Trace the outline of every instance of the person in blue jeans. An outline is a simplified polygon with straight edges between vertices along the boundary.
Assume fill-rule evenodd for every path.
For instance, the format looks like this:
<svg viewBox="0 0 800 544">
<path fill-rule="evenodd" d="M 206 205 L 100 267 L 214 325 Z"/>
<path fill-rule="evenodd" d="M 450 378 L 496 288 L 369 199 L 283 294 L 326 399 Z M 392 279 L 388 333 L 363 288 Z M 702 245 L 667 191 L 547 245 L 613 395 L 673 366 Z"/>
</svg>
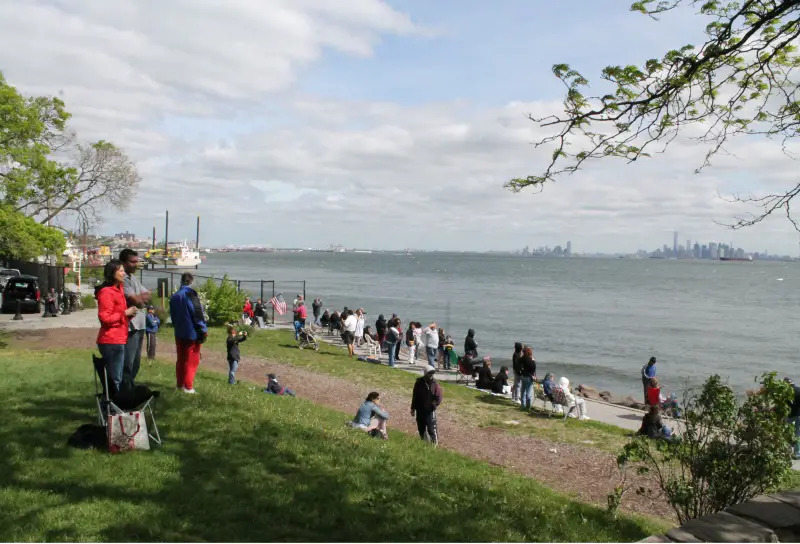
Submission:
<svg viewBox="0 0 800 544">
<path fill-rule="evenodd" d="M 523 354 L 520 359 L 521 373 L 521 408 L 524 410 L 529 410 L 531 406 L 533 393 L 533 385 L 536 374 L 536 365 L 531 348 L 527 346 L 523 349 Z"/>
<path fill-rule="evenodd" d="M 431 323 L 425 331 L 423 335 L 426 348 L 426 353 L 429 365 L 435 367 L 436 365 L 436 358 L 438 350 L 439 340 L 438 330 L 436 324 L 437 323 Z"/>
<path fill-rule="evenodd" d="M 239 334 L 234 326 L 228 326 L 228 337 L 226 341 L 227 359 L 229 366 L 229 384 L 234 385 L 237 383 L 235 379 L 235 374 L 238 368 L 240 357 L 240 351 L 239 344 L 247 339 L 247 331 Z"/>
</svg>

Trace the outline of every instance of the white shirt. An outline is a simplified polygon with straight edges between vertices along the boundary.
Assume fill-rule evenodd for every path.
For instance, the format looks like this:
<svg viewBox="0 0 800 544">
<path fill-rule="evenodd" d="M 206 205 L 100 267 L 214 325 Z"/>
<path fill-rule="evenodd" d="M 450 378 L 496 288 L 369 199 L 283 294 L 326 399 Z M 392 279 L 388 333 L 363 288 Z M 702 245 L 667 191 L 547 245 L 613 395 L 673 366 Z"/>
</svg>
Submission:
<svg viewBox="0 0 800 544">
<path fill-rule="evenodd" d="M 365 320 L 363 316 L 361 317 L 357 317 L 357 322 L 355 330 L 355 336 L 358 337 L 362 337 L 364 332 Z"/>
<path fill-rule="evenodd" d="M 347 332 L 351 332 L 355 333 L 357 325 L 357 318 L 353 315 L 349 315 L 344 322 L 344 327 Z"/>
<path fill-rule="evenodd" d="M 426 331 L 426 346 L 432 348 L 438 348 L 439 342 L 438 330 L 429 328 Z"/>
</svg>

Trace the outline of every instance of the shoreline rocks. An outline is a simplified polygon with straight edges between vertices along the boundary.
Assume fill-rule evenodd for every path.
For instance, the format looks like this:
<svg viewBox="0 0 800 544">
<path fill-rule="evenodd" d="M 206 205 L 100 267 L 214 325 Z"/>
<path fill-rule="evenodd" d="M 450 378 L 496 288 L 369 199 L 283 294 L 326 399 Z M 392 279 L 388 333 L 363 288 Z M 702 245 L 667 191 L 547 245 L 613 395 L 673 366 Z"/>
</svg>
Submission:
<svg viewBox="0 0 800 544">
<path fill-rule="evenodd" d="M 645 410 L 646 408 L 645 404 L 636 400 L 632 396 L 618 397 L 607 391 L 597 391 L 597 389 L 583 384 L 580 384 L 576 389 L 577 394 L 582 397 L 591 400 L 597 400 L 607 402 L 611 404 L 639 410 Z"/>
</svg>

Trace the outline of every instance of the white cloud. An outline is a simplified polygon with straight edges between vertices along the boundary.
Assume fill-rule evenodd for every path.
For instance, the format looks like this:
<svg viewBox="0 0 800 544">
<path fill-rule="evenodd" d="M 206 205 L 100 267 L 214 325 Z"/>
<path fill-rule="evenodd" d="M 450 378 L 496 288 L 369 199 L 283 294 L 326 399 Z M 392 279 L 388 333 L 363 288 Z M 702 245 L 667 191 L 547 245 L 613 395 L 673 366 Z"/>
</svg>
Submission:
<svg viewBox="0 0 800 544">
<path fill-rule="evenodd" d="M 719 156 L 712 168 L 693 176 L 692 171 L 702 163 L 703 152 L 694 141 L 676 141 L 666 154 L 628 166 L 621 161 L 595 163 L 536 194 L 510 194 L 501 185 L 511 177 L 541 172 L 552 149 L 531 146 L 545 132 L 526 118 L 558 111 L 560 102 L 519 100 L 480 108 L 462 100 L 408 106 L 388 101 L 337 100 L 298 90 L 296 83 L 323 60 L 327 50 L 358 58 L 372 57 L 386 35 L 428 40 L 433 33 L 380 0 L 321 2 L 315 0 L 155 1 L 14 2 L 0 0 L 0 64 L 8 80 L 28 93 L 61 94 L 74 116 L 72 122 L 82 138 L 106 138 L 124 147 L 138 162 L 143 178 L 139 196 L 124 218 L 107 214 L 107 228 L 148 232 L 169 207 L 177 235 L 190 235 L 195 213 L 203 216 L 207 243 L 265 243 L 261 236 L 278 245 L 319 246 L 335 243 L 365 247 L 508 248 L 573 241 L 575 249 L 628 250 L 668 242 L 674 229 L 692 240 L 733 239 L 749 249 L 795 249 L 796 236 L 784 221 L 769 221 L 762 227 L 734 235 L 713 224 L 743 210 L 716 197 L 717 192 L 784 187 L 795 179 L 796 166 L 774 142 L 754 141 L 731 144 L 732 156 Z"/>
</svg>

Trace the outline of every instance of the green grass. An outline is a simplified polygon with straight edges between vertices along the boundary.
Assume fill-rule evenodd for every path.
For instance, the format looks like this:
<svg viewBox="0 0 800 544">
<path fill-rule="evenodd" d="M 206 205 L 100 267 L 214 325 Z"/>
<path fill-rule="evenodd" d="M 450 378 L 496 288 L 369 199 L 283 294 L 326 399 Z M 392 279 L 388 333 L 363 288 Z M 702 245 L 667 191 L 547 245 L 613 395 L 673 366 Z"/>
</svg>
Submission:
<svg viewBox="0 0 800 544">
<path fill-rule="evenodd" d="M 393 430 L 387 443 L 344 427 L 348 416 L 299 399 L 269 396 L 254 389 L 226 386 L 223 375 L 201 372 L 204 388 L 196 397 L 172 392 L 174 366 L 158 362 L 143 369 L 144 379 L 164 392 L 157 409 L 164 445 L 152 451 L 118 455 L 69 449 L 65 439 L 80 425 L 94 419 L 89 350 L 29 351 L 15 343 L 0 350 L 0 410 L 0 541 L 269 541 L 274 540 L 341 541 L 634 541 L 666 528 L 654 521 L 622 516 L 614 520 L 602 510 L 555 493 L 532 480 L 429 445 Z"/>
<path fill-rule="evenodd" d="M 551 417 L 543 410 L 534 410 L 529 414 L 523 412 L 509 400 L 455 384 L 440 382 L 443 388 L 447 406 L 462 417 L 481 426 L 503 428 L 515 434 L 523 434 L 545 438 L 552 441 L 578 444 L 616 454 L 627 442 L 633 432 L 616 426 L 594 421 L 564 420 L 558 416 Z M 370 387 L 380 384 L 381 389 L 410 393 L 417 375 L 392 369 L 385 365 L 377 365 L 360 362 L 347 356 L 343 348 L 321 342 L 319 353 L 309 349 L 299 350 L 290 330 L 255 331 L 241 347 L 243 356 L 262 356 L 277 361 L 339 377 Z M 226 331 L 221 328 L 212 328 L 204 349 L 224 351 Z"/>
</svg>

